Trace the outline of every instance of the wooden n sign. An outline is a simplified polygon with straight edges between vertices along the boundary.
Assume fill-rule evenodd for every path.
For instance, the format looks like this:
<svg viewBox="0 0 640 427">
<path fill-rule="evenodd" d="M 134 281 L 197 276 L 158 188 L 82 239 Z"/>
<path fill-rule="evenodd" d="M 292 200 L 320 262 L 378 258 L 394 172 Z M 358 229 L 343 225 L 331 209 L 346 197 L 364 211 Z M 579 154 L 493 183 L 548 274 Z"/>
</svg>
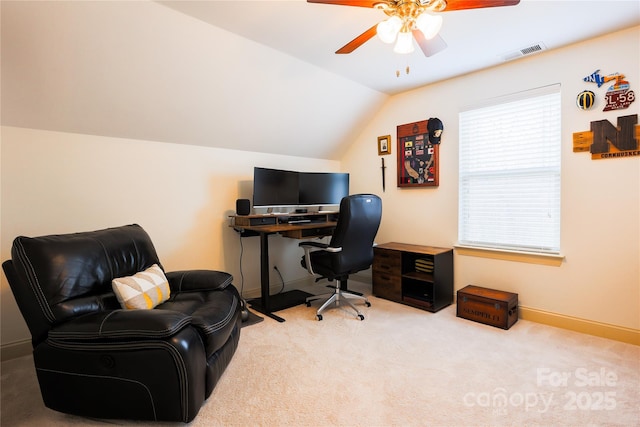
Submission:
<svg viewBox="0 0 640 427">
<path fill-rule="evenodd" d="M 607 120 L 595 121 L 591 122 L 591 131 L 579 132 L 573 134 L 573 152 L 591 152 L 593 159 L 617 158 L 622 157 L 640 156 L 640 126 L 637 125 L 638 121 L 638 114 L 618 117 L 617 122 L 617 127 L 612 124 Z"/>
</svg>

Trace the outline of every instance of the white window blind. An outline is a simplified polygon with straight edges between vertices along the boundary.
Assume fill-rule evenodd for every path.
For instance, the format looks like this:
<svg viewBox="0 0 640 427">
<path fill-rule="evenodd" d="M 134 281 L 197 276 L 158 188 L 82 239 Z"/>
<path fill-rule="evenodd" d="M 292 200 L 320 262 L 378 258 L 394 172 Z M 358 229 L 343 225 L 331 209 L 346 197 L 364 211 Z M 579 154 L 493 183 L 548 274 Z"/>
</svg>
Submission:
<svg viewBox="0 0 640 427">
<path fill-rule="evenodd" d="M 560 85 L 554 85 L 491 100 L 485 104 L 461 112 L 459 116 L 460 137 L 459 190 L 459 243 L 463 245 L 531 252 L 560 253 L 561 108 Z"/>
</svg>

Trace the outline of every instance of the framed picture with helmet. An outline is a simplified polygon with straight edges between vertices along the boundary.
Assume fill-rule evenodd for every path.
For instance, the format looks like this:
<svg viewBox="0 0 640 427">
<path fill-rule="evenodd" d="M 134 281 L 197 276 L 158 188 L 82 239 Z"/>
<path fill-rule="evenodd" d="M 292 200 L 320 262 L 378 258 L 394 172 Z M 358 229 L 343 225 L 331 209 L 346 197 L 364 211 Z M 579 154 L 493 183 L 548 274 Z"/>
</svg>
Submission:
<svg viewBox="0 0 640 427">
<path fill-rule="evenodd" d="M 440 143 L 443 130 L 443 123 L 437 118 L 430 119 L 397 126 L 397 187 L 437 187 L 439 183 L 439 164 L 438 160 Z"/>
</svg>

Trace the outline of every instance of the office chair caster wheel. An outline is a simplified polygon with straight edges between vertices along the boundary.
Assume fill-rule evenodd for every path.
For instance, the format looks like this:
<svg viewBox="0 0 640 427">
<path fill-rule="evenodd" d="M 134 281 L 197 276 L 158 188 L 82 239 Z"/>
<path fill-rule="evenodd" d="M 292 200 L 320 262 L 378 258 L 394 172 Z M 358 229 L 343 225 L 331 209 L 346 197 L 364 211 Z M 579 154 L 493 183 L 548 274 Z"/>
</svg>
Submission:
<svg viewBox="0 0 640 427">
<path fill-rule="evenodd" d="M 308 301 L 306 301 L 306 306 L 309 307 L 311 306 L 311 303 Z"/>
<path fill-rule="evenodd" d="M 365 302 L 365 303 L 367 307 L 371 307 L 371 303 L 368 301 Z"/>
<path fill-rule="evenodd" d="M 361 321 L 364 320 L 364 316 L 362 314 L 358 314 L 359 321 L 360 319 Z"/>
<path fill-rule="evenodd" d="M 316 317 L 318 321 L 322 321 L 323 319 L 322 315 L 321 314 L 317 314 Z"/>
</svg>

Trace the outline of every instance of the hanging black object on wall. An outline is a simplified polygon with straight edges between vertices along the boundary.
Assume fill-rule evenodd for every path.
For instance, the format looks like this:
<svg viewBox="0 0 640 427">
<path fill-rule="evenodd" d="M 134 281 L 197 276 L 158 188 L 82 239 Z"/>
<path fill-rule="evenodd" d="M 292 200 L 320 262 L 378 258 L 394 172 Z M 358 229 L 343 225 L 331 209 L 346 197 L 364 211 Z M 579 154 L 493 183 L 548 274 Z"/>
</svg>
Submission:
<svg viewBox="0 0 640 427">
<path fill-rule="evenodd" d="M 250 200 L 248 199 L 237 199 L 236 202 L 236 211 L 237 215 L 249 215 L 250 213 Z"/>
</svg>

